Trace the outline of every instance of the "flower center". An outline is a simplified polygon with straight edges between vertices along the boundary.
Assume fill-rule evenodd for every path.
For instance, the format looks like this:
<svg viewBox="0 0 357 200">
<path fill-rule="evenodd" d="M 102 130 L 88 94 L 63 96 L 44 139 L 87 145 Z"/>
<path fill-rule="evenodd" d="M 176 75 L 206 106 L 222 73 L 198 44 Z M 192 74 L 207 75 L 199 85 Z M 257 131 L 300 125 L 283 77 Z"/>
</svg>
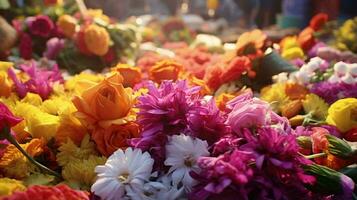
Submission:
<svg viewBox="0 0 357 200">
<path fill-rule="evenodd" d="M 186 156 L 184 160 L 184 165 L 190 168 L 194 166 L 195 162 L 195 160 L 192 155 L 188 155 L 190 156 Z"/>
<path fill-rule="evenodd" d="M 118 180 L 122 183 L 126 183 L 128 181 L 129 173 L 125 172 L 127 173 L 123 173 L 118 176 Z"/>
</svg>

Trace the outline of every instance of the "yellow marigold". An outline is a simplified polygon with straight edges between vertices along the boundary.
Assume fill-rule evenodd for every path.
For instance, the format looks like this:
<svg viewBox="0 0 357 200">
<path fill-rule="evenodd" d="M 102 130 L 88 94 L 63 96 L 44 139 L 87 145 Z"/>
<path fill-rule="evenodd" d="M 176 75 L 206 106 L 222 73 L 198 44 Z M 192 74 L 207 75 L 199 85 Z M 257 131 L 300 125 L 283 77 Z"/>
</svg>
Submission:
<svg viewBox="0 0 357 200">
<path fill-rule="evenodd" d="M 16 106 L 15 111 L 16 109 L 15 114 L 18 116 L 23 117 L 26 122 L 26 130 L 35 138 L 45 138 L 47 141 L 51 139 L 55 134 L 59 125 L 59 117 L 54 115 L 49 114 L 43 111 L 37 107 L 26 103 L 19 102 Z"/>
<path fill-rule="evenodd" d="M 69 109 L 73 111 L 74 113 L 75 109 L 75 108 L 73 104 L 70 99 L 70 98 L 63 96 L 58 96 L 56 97 L 52 97 L 52 98 L 45 101 L 43 103 L 41 106 L 41 110 L 52 115 L 59 115 Z"/>
<path fill-rule="evenodd" d="M 291 60 L 299 58 L 304 58 L 304 53 L 302 49 L 303 48 L 297 47 L 293 47 L 282 51 L 282 56 L 284 59 Z"/>
<path fill-rule="evenodd" d="M 13 179 L 7 178 L 0 178 L 0 196 L 4 196 L 11 195 L 13 192 L 18 191 L 22 191 L 26 190 L 26 188 L 21 181 Z"/>
<path fill-rule="evenodd" d="M 20 179 L 27 177 L 35 168 L 27 159 L 13 144 L 7 146 L 3 155 L 0 160 L 0 168 L 4 174 L 5 176 L 13 178 Z M 30 155 L 33 156 L 37 156 L 43 152 L 44 141 L 39 139 L 33 139 L 28 143 L 24 144 L 20 144 L 23 149 Z"/>
<path fill-rule="evenodd" d="M 271 103 L 273 111 L 281 113 L 282 107 L 288 103 L 289 103 L 289 99 L 287 95 L 285 93 L 285 89 L 286 85 L 282 83 L 275 83 L 275 84 L 265 87 L 261 90 L 261 99 Z"/>
<path fill-rule="evenodd" d="M 86 89 L 92 86 L 97 83 L 101 82 L 104 78 L 104 76 L 100 74 L 94 74 L 83 72 L 79 74 L 72 77 L 68 80 L 66 81 L 65 85 L 65 89 L 75 93 L 76 94 L 80 94 Z"/>
<path fill-rule="evenodd" d="M 307 95 L 306 96 L 304 101 L 303 99 L 303 106 L 305 113 L 310 113 L 319 120 L 325 120 L 326 118 L 329 107 L 327 103 L 321 98 L 318 96 L 314 94 L 309 94 Z"/>
<path fill-rule="evenodd" d="M 66 37 L 70 38 L 75 34 L 78 22 L 77 23 L 77 19 L 69 15 L 61 15 L 57 21 L 57 24 L 58 26 L 63 32 Z"/>
<path fill-rule="evenodd" d="M 81 143 L 80 147 L 79 147 L 73 143 L 74 142 L 67 138 L 67 142 L 62 144 L 59 148 L 59 152 L 57 155 L 57 162 L 58 162 L 60 166 L 64 166 L 69 163 L 74 162 L 75 162 L 79 159 L 87 159 L 92 155 L 98 155 L 98 152 L 96 151 L 94 142 L 91 142 L 90 139 L 89 135 L 86 135 L 83 139 Z"/>
<path fill-rule="evenodd" d="M 103 14 L 103 10 L 99 9 L 88 9 L 86 13 L 86 15 L 87 15 L 93 18 L 97 18 L 103 20 L 103 21 L 108 23 L 110 22 L 110 18 L 107 15 Z"/>
<path fill-rule="evenodd" d="M 80 160 L 80 159 L 68 163 L 64 166 L 62 171 L 62 175 L 67 184 L 74 188 L 84 190 L 89 190 L 92 184 L 95 182 L 96 176 L 95 170 L 94 170 L 97 165 L 102 165 L 106 162 L 106 158 L 104 157 L 95 156 L 91 155 L 88 159 Z"/>
<path fill-rule="evenodd" d="M 30 93 L 31 92 L 27 93 L 25 97 L 21 100 L 21 102 L 26 103 L 28 103 L 34 106 L 40 106 L 42 103 L 42 99 L 38 94 Z"/>
<path fill-rule="evenodd" d="M 328 115 L 326 121 L 329 125 L 333 125 L 337 127 L 341 132 L 345 132 L 349 130 L 355 126 L 357 126 L 357 98 L 344 98 L 346 99 L 341 99 L 332 104 L 328 110 Z"/>
<path fill-rule="evenodd" d="M 6 72 L 0 70 L 0 97 L 9 97 L 11 94 L 12 88 L 12 84 L 9 79 Z"/>
<path fill-rule="evenodd" d="M 109 48 L 110 37 L 109 34 L 106 29 L 97 25 L 93 24 L 90 24 L 84 31 L 84 38 L 85 44 L 89 51 L 94 54 L 98 56 L 103 56 L 108 52 Z"/>
</svg>

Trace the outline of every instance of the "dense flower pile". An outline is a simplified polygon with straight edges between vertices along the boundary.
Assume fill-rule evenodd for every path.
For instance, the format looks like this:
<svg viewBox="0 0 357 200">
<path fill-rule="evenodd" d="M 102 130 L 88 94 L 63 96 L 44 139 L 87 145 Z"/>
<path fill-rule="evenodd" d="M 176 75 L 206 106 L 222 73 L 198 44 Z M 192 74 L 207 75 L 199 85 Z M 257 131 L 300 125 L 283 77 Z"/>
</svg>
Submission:
<svg viewBox="0 0 357 200">
<path fill-rule="evenodd" d="M 233 49 L 220 53 L 199 45 L 194 47 L 175 43 L 166 44 L 170 55 L 150 52 L 141 55 L 134 66 L 122 62 L 101 73 L 87 71 L 74 75 L 59 71 L 57 65 L 47 65 L 33 60 L 17 64 L 0 61 L 0 199 L 93 199 L 114 200 L 127 199 L 140 200 L 157 199 L 161 200 L 190 199 L 195 200 L 232 199 L 356 199 L 356 168 L 353 164 L 357 162 L 357 77 L 356 64 L 342 52 L 319 42 L 314 33 L 322 29 L 326 21 L 325 15 L 318 15 L 299 36 L 285 38 L 274 52 L 275 57 L 289 59 L 296 70 L 290 73 L 284 72 L 273 77 L 274 83 L 261 89 L 260 93 L 243 86 L 253 86 L 266 71 L 262 63 L 268 63 L 270 68 L 277 68 L 271 61 L 267 62 L 267 36 L 258 29 L 241 35 Z M 101 26 L 93 22 L 93 18 L 85 19 L 90 23 L 78 24 L 76 17 L 63 15 L 56 22 L 64 37 L 74 39 L 81 52 L 104 57 L 110 50 L 108 35 L 113 31 L 112 26 Z M 35 28 L 27 33 L 42 37 L 48 37 L 46 29 L 56 27 L 40 25 L 48 23 L 47 17 L 37 16 L 39 25 L 32 22 L 26 25 Z M 102 17 L 102 21 L 110 20 L 100 13 L 91 13 Z M 63 50 L 47 52 L 62 54 Z M 57 44 L 61 39 L 57 39 L 50 41 Z M 296 50 L 298 57 L 290 52 Z"/>
</svg>

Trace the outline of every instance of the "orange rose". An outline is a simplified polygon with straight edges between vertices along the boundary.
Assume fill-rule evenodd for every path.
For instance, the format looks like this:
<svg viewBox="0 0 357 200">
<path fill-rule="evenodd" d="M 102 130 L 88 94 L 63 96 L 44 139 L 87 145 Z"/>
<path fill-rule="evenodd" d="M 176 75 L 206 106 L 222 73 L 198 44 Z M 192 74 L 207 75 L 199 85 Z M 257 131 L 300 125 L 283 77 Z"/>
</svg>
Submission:
<svg viewBox="0 0 357 200">
<path fill-rule="evenodd" d="M 244 55 L 249 54 L 251 53 L 250 50 L 254 50 L 252 53 L 255 53 L 255 51 L 263 47 L 265 41 L 267 37 L 265 33 L 258 29 L 255 29 L 255 30 L 248 32 L 246 32 L 239 36 L 239 37 L 236 44 L 237 52 L 240 56 L 242 54 Z M 252 49 L 249 48 L 252 47 Z"/>
<path fill-rule="evenodd" d="M 6 72 L 4 72 L 0 71 L 0 98 L 1 96 L 8 97 L 11 95 L 11 91 L 12 87 L 11 89 L 12 86 L 7 76 Z"/>
<path fill-rule="evenodd" d="M 97 25 L 93 24 L 87 27 L 84 31 L 84 41 L 86 46 L 90 52 L 98 56 L 103 56 L 108 52 L 109 48 L 110 37 L 109 34 L 106 29 Z"/>
<path fill-rule="evenodd" d="M 77 25 L 77 19 L 69 15 L 64 15 L 60 16 L 57 22 L 58 27 L 62 30 L 64 35 L 69 38 L 70 38 L 75 34 Z"/>
<path fill-rule="evenodd" d="M 132 87 L 136 84 L 141 82 L 141 78 L 142 76 L 141 71 L 139 67 L 133 67 L 129 65 L 125 64 L 118 64 L 116 67 L 112 68 L 112 71 L 114 71 L 118 72 L 122 75 L 124 79 L 123 84 L 126 87 Z"/>
<path fill-rule="evenodd" d="M 140 136 L 140 132 L 139 125 L 135 123 L 131 122 L 128 122 L 130 123 L 119 125 L 112 125 L 105 129 L 101 128 L 95 129 L 95 130 L 92 134 L 92 138 L 95 142 L 100 153 L 108 157 L 109 156 L 118 149 L 120 148 L 125 149 L 129 146 L 127 140 L 132 138 L 136 138 Z"/>
<path fill-rule="evenodd" d="M 123 79 L 121 75 L 117 73 L 115 73 L 110 76 L 106 78 L 101 82 L 87 89 L 79 96 L 74 96 L 73 102 L 78 111 L 76 115 L 88 128 L 92 128 L 97 123 L 104 128 L 112 124 L 113 123 L 118 124 L 122 124 L 127 122 L 132 117 L 129 113 L 133 105 L 133 101 L 132 92 L 131 88 L 126 88 L 122 85 Z"/>
<path fill-rule="evenodd" d="M 172 80 L 176 81 L 179 76 L 180 73 L 183 68 L 184 67 L 180 64 L 176 62 L 169 60 L 164 60 L 157 63 L 152 67 L 151 68 L 149 73 L 150 79 L 158 83 L 160 83 L 164 80 Z"/>
</svg>

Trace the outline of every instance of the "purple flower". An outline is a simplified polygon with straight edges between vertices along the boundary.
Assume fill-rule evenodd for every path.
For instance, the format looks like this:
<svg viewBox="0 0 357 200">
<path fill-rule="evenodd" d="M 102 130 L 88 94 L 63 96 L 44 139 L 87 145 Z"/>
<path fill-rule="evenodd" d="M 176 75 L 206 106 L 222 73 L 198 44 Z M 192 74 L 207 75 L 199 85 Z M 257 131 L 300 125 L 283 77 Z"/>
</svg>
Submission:
<svg viewBox="0 0 357 200">
<path fill-rule="evenodd" d="M 230 131 L 229 127 L 225 123 L 226 119 L 221 112 L 217 107 L 213 98 L 209 102 L 205 103 L 198 107 L 194 110 L 190 111 L 187 116 L 189 134 L 190 134 L 201 139 L 206 140 L 209 144 L 213 144 L 215 142 L 221 137 L 229 133 Z"/>
<path fill-rule="evenodd" d="M 229 154 L 224 154 L 218 157 L 202 157 L 198 159 L 198 164 L 201 169 L 200 173 L 191 172 L 191 176 L 199 182 L 193 189 L 189 196 L 189 199 L 207 199 L 208 197 L 218 195 L 222 200 L 222 195 L 227 199 L 232 199 L 225 196 L 230 189 L 236 187 L 236 192 L 229 194 L 239 196 L 243 195 L 239 191 L 239 186 L 241 186 L 248 183 L 250 179 L 253 175 L 253 170 L 249 165 L 252 161 L 252 154 L 248 152 L 236 150 Z"/>
<path fill-rule="evenodd" d="M 319 96 L 324 99 L 327 103 L 331 104 L 340 99 L 350 97 L 357 98 L 357 84 L 347 84 L 342 82 L 334 83 L 333 83 L 327 81 L 316 83 L 315 83 L 309 91 Z"/>
<path fill-rule="evenodd" d="M 305 61 L 304 60 L 300 58 L 297 58 L 290 61 L 293 65 L 294 65 L 300 68 L 301 67 L 305 64 Z"/>
<path fill-rule="evenodd" d="M 49 59 L 55 59 L 60 52 L 64 47 L 65 40 L 64 39 L 60 39 L 56 37 L 54 37 L 47 41 L 46 47 L 46 51 L 43 54 L 43 56 Z"/>
<path fill-rule="evenodd" d="M 323 47 L 324 47 L 328 46 L 326 44 L 322 42 L 320 42 L 316 43 L 308 52 L 308 56 L 311 57 L 309 58 L 316 57 L 319 49 Z"/>
<path fill-rule="evenodd" d="M 20 98 L 24 98 L 28 92 L 36 93 L 40 95 L 42 99 L 47 99 L 51 93 L 53 89 L 52 87 L 56 82 L 63 83 L 63 78 L 59 70 L 57 65 L 54 66 L 52 70 L 47 70 L 38 68 L 36 62 L 32 62 L 29 64 L 24 64 L 20 66 L 20 70 L 28 76 L 29 76 L 29 80 L 22 82 L 17 76 L 14 70 L 10 68 L 7 73 L 14 83 L 16 91 Z"/>
<path fill-rule="evenodd" d="M 243 138 L 239 138 L 235 135 L 233 135 L 229 134 L 221 138 L 213 145 L 213 148 L 212 155 L 219 156 L 217 155 L 223 154 L 227 152 L 230 152 L 238 148 L 242 143 L 244 139 Z"/>
</svg>

